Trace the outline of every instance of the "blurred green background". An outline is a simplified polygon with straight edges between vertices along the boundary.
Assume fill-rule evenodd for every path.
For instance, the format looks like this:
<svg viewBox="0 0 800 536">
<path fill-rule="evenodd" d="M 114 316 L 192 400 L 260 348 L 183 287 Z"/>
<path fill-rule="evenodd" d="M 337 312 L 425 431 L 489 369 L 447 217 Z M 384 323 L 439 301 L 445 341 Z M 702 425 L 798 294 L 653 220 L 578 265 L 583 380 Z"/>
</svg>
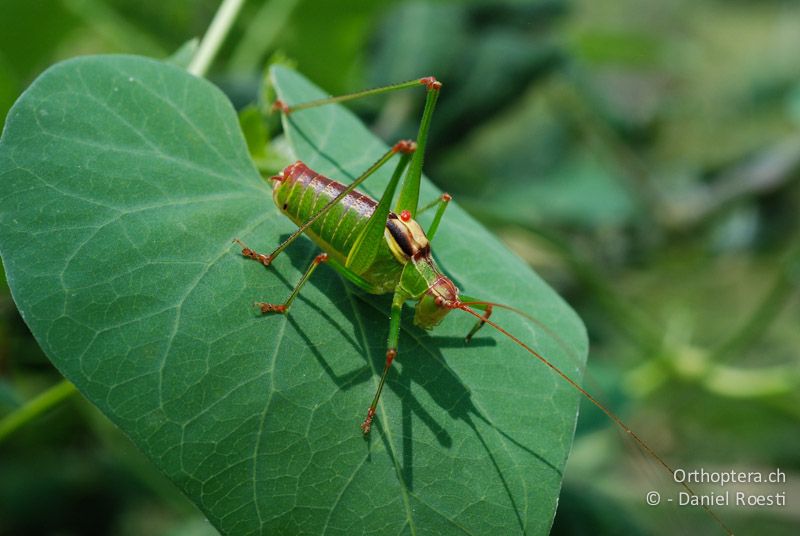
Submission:
<svg viewBox="0 0 800 536">
<path fill-rule="evenodd" d="M 800 524 L 800 353 L 800 3 L 786 0 L 604 0 L 384 2 L 345 0 L 273 0 L 247 3 L 208 76 L 241 108 L 258 100 L 264 64 L 276 54 L 291 59 L 302 73 L 333 94 L 433 74 L 445 83 L 426 161 L 426 174 L 500 236 L 560 291 L 586 321 L 592 343 L 587 385 L 673 465 L 685 469 L 769 471 L 780 467 L 786 474 L 786 485 L 746 488 L 752 492 L 787 491 L 787 507 L 718 509 L 718 514 L 742 534 L 795 534 Z M 76 396 L 0 442 L 0 534 L 214 534 L 201 515 L 89 404 Z M 215 1 L 52 0 L 0 2 L 0 121 L 25 87 L 51 63 L 86 53 L 132 53 L 164 58 L 206 29 L 218 5 Z M 673 497 L 678 490 L 652 460 L 638 452 L 600 412 L 584 404 L 554 527 L 553 534 L 713 534 L 714 524 L 694 508 L 646 507 L 643 494 L 652 489 Z M 4 280 L 0 280 L 0 417 L 60 380 L 17 314 Z M 411 92 L 357 103 L 352 107 L 387 141 L 414 134 L 423 98 Z"/>
</svg>

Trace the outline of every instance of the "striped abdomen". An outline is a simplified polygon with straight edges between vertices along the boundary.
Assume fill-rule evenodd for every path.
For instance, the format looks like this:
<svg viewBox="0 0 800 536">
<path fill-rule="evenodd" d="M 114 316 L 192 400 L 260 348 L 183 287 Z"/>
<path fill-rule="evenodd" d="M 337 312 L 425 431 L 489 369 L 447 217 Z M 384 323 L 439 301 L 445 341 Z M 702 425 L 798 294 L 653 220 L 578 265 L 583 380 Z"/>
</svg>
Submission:
<svg viewBox="0 0 800 536">
<path fill-rule="evenodd" d="M 347 186 L 318 174 L 301 162 L 297 162 L 285 168 L 281 176 L 274 178 L 273 199 L 279 209 L 298 225 L 304 223 L 344 190 Z M 308 232 L 312 239 L 330 254 L 339 257 L 340 263 L 346 258 L 354 242 L 374 211 L 377 204 L 375 200 L 364 194 L 354 191 L 347 195 L 328 212 L 312 224 Z"/>
</svg>

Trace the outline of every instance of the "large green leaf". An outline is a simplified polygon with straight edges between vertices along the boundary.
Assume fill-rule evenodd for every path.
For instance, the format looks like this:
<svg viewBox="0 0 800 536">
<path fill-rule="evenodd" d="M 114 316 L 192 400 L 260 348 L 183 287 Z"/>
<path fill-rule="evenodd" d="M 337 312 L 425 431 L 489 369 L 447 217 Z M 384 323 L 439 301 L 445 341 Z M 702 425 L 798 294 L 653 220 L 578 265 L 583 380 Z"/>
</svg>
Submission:
<svg viewBox="0 0 800 536">
<path fill-rule="evenodd" d="M 575 423 L 577 394 L 530 356 L 488 329 L 467 346 L 462 340 L 473 319 L 455 311 L 435 332 L 421 332 L 405 317 L 399 352 L 370 438 L 364 439 L 358 429 L 382 369 L 387 325 L 388 298 L 362 295 L 327 266 L 317 271 L 288 316 L 260 317 L 251 308 L 254 300 L 281 300 L 317 251 L 308 239 L 293 245 L 269 270 L 240 256 L 231 240 L 237 236 L 256 249 L 270 250 L 293 226 L 278 213 L 250 160 L 229 101 L 213 86 L 169 65 L 136 57 L 89 57 L 58 64 L 35 81 L 10 112 L 0 145 L 0 248 L 14 298 L 36 338 L 55 365 L 197 503 L 220 530 L 230 534 L 273 533 L 546 533 L 550 526 Z M 538 319 L 537 325 L 498 312 L 496 318 L 576 377 L 587 351 L 582 323 L 550 288 L 455 205 L 448 212 L 435 243 L 438 258 L 465 292 L 523 307 Z M 359 173 L 386 148 L 345 110 L 334 106 L 293 113 L 285 127 L 295 153 L 320 172 L 345 180 Z M 321 95 L 318 89 L 288 70 L 272 73 L 280 96 L 291 103 Z M 376 192 L 388 173 L 380 173 L 367 189 Z M 423 196 L 436 194 L 426 183 Z"/>
</svg>

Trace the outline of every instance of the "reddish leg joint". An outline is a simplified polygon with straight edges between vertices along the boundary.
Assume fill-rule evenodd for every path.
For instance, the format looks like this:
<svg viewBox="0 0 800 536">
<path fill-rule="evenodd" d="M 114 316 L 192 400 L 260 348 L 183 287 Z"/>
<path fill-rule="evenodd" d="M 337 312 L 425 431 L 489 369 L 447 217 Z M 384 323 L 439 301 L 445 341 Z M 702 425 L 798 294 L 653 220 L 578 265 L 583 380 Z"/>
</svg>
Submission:
<svg viewBox="0 0 800 536">
<path fill-rule="evenodd" d="M 233 241 L 241 246 L 242 246 L 242 255 L 249 258 L 257 261 L 264 265 L 265 267 L 269 267 L 272 261 L 272 257 L 271 256 L 258 253 L 244 245 L 240 240 L 235 238 Z"/>
<path fill-rule="evenodd" d="M 392 153 L 399 153 L 410 154 L 415 151 L 417 146 L 415 142 L 411 140 L 401 140 L 396 143 L 392 148 Z"/>
<path fill-rule="evenodd" d="M 492 313 L 492 306 L 488 305 L 486 310 L 483 315 L 481 315 L 479 322 L 475 326 L 468 334 L 465 339 L 465 342 L 469 343 L 476 332 L 485 324 L 486 320 L 488 320 Z"/>
<path fill-rule="evenodd" d="M 447 193 L 443 193 L 441 197 L 441 200 L 446 203 L 450 202 L 452 200 L 452 196 L 451 195 Z"/>
<path fill-rule="evenodd" d="M 262 302 L 257 302 L 256 305 L 259 309 L 262 314 L 273 313 L 285 314 L 287 310 L 286 304 L 274 304 Z"/>
<path fill-rule="evenodd" d="M 397 354 L 397 351 L 394 349 L 388 349 L 386 355 L 386 367 L 390 367 L 391 366 L 393 361 Z"/>
<path fill-rule="evenodd" d="M 375 408 L 370 408 L 364 421 L 360 426 L 363 433 L 365 435 L 369 434 L 371 428 L 371 424 L 375 413 Z"/>
<path fill-rule="evenodd" d="M 366 418 L 360 426 L 362 431 L 365 435 L 369 434 L 376 409 L 376 407 L 383 383 L 386 377 L 387 372 L 397 354 L 396 348 L 389 348 L 386 353 L 386 361 L 384 370 L 380 385 L 372 404 L 368 411 Z"/>
<path fill-rule="evenodd" d="M 276 99 L 271 108 L 272 111 L 279 111 L 284 114 L 288 115 L 290 112 L 290 107 L 283 101 L 279 99 Z"/>
<path fill-rule="evenodd" d="M 312 261 L 316 264 L 319 264 L 327 261 L 328 259 L 328 254 L 326 253 L 321 253 L 315 257 L 314 261 Z"/>
<path fill-rule="evenodd" d="M 419 80 L 420 83 L 426 86 L 428 90 L 433 90 L 437 91 L 441 89 L 442 83 L 436 80 L 436 78 L 432 76 L 424 77 Z"/>
</svg>

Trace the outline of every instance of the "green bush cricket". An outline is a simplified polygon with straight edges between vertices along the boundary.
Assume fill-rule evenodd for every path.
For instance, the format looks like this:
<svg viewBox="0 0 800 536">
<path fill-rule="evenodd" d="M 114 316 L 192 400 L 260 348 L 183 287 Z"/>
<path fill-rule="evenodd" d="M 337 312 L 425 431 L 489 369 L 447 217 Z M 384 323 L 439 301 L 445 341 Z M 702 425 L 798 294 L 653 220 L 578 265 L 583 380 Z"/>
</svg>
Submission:
<svg viewBox="0 0 800 536">
<path fill-rule="evenodd" d="M 305 283 L 320 264 L 327 263 L 349 281 L 371 294 L 393 293 L 385 363 L 374 397 L 361 424 L 363 435 L 370 433 L 379 399 L 389 371 L 398 351 L 401 311 L 405 301 L 416 301 L 414 323 L 419 327 L 430 330 L 437 326 L 450 311 L 459 309 L 478 319 L 466 336 L 467 342 L 487 323 L 551 369 L 602 411 L 622 430 L 672 475 L 676 471 L 615 414 L 540 353 L 490 319 L 494 307 L 506 309 L 532 320 L 528 314 L 513 307 L 464 295 L 440 269 L 431 255 L 431 244 L 451 197 L 446 193 L 423 207 L 419 207 L 419 194 L 425 148 L 432 116 L 442 84 L 433 77 L 423 78 L 340 96 L 293 104 L 277 100 L 272 108 L 287 115 L 311 108 L 399 90 L 422 86 L 426 87 L 426 101 L 416 141 L 404 140 L 397 143 L 365 171 L 348 185 L 318 174 L 299 161 L 288 166 L 280 173 L 270 178 L 273 188 L 273 199 L 278 209 L 299 227 L 269 254 L 258 253 L 235 238 L 242 249 L 242 255 L 269 267 L 276 257 L 302 234 L 309 236 L 324 252 L 316 256 L 283 303 L 257 302 L 261 313 L 286 314 Z M 388 185 L 378 201 L 358 191 L 358 187 L 377 170 L 389 162 L 396 154 L 400 157 Z M 436 212 L 427 230 L 423 230 L 415 218 L 419 213 L 435 208 Z M 727 534 L 734 534 L 706 505 L 704 509 Z M 401 178 L 403 183 L 396 203 L 391 207 Z M 685 482 L 680 483 L 692 496 L 694 492 Z"/>
</svg>

